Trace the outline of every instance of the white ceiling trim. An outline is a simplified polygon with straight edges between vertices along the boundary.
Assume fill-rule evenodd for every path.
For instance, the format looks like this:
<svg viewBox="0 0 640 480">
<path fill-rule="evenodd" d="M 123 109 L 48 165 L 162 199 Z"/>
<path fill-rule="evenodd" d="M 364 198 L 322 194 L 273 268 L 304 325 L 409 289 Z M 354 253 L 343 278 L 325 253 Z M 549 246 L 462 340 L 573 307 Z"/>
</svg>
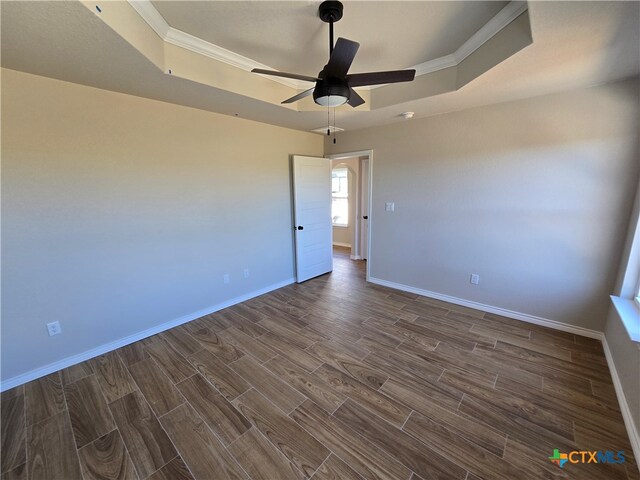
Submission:
<svg viewBox="0 0 640 480">
<path fill-rule="evenodd" d="M 528 10 L 528 5 L 526 1 L 512 1 L 500 11 L 453 53 L 412 67 L 416 70 L 416 76 L 427 74 L 447 68 L 456 66 L 483 45 L 524 12 Z"/>
<path fill-rule="evenodd" d="M 246 71 L 250 71 L 254 68 L 273 70 L 273 68 L 223 48 L 170 26 L 149 0 L 127 0 L 134 9 L 162 40 L 190 51 L 200 54 Z M 309 88 L 308 82 L 300 81 L 278 77 L 262 76 L 268 79 L 296 89 L 305 89 Z"/>
<path fill-rule="evenodd" d="M 166 21 L 149 0 L 129 0 L 129 3 L 154 31 L 163 39 L 166 37 L 170 27 Z"/>
<path fill-rule="evenodd" d="M 273 68 L 223 48 L 170 26 L 149 0 L 127 0 L 132 7 L 156 33 L 160 38 L 169 43 L 247 71 L 256 68 L 274 70 Z M 461 46 L 454 53 L 410 67 L 416 70 L 416 76 L 428 74 L 447 68 L 456 66 L 488 41 L 505 27 L 528 9 L 527 1 L 514 0 L 509 3 Z M 310 86 L 307 82 L 279 77 L 263 76 L 269 80 L 283 84 L 296 89 L 306 89 Z M 383 85 L 377 85 L 368 87 L 361 87 L 362 90 L 373 89 Z"/>
<path fill-rule="evenodd" d="M 182 31 L 170 27 L 164 40 L 172 44 L 214 59 L 244 70 L 249 71 L 254 68 L 273 69 L 270 67 L 230 51 Z M 298 87 L 298 81 L 291 79 L 269 77 L 269 79 L 294 87 Z M 308 82 L 299 82 L 299 85 L 308 87 Z"/>
<path fill-rule="evenodd" d="M 435 72 L 447 68 L 457 66 L 459 62 L 458 62 L 456 58 L 456 54 L 454 53 L 425 62 L 421 64 L 411 67 L 416 70 L 416 76 L 422 75 Z"/>
<path fill-rule="evenodd" d="M 457 62 L 461 62 L 483 45 L 504 28 L 523 13 L 528 10 L 528 5 L 527 1 L 511 1 L 468 40 L 453 54 Z"/>
</svg>

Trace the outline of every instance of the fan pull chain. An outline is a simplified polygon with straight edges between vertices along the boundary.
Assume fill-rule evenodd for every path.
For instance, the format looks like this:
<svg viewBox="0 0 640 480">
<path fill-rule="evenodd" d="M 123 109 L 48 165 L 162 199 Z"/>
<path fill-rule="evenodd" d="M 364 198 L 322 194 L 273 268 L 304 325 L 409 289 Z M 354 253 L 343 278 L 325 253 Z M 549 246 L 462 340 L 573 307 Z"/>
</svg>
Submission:
<svg viewBox="0 0 640 480">
<path fill-rule="evenodd" d="M 333 124 L 334 128 L 333 137 L 333 144 L 336 144 L 336 124 L 335 115 L 336 109 L 334 106 L 333 113 Z"/>
<path fill-rule="evenodd" d="M 327 136 L 330 136 L 330 108 L 331 107 L 327 106 Z"/>
</svg>

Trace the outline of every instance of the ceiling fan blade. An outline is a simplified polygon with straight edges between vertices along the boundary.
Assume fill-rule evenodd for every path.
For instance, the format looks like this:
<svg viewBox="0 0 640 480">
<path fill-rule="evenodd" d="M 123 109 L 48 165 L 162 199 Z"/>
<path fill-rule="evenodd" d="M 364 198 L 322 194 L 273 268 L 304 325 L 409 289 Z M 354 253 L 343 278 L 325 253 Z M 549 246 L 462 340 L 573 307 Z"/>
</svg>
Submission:
<svg viewBox="0 0 640 480">
<path fill-rule="evenodd" d="M 314 90 L 315 87 L 313 87 L 292 97 L 288 99 L 281 102 L 283 104 L 287 104 L 295 102 L 312 94 Z"/>
<path fill-rule="evenodd" d="M 324 70 L 325 78 L 330 77 L 343 78 L 346 76 L 349 69 L 359 48 L 359 43 L 343 38 L 338 38 L 328 63 Z"/>
<path fill-rule="evenodd" d="M 349 99 L 347 103 L 354 108 L 361 105 L 365 103 L 365 100 L 352 88 L 350 88 L 349 95 Z"/>
<path fill-rule="evenodd" d="M 364 86 L 381 84 L 405 82 L 413 81 L 415 77 L 415 69 L 403 70 L 365 73 L 353 74 L 347 75 L 347 80 L 350 87 Z"/>
<path fill-rule="evenodd" d="M 313 82 L 318 81 L 318 78 L 302 75 L 290 73 L 274 71 L 255 68 L 250 71 L 253 73 L 275 76 L 306 81 Z"/>
</svg>

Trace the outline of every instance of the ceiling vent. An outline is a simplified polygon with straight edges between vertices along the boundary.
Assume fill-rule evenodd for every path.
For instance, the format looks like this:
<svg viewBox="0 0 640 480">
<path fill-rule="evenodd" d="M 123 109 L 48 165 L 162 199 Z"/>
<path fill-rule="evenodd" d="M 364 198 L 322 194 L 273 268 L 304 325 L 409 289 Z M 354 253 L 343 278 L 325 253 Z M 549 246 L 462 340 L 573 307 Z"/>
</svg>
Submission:
<svg viewBox="0 0 640 480">
<path fill-rule="evenodd" d="M 331 126 L 323 126 L 325 127 L 321 127 L 311 130 L 311 132 L 318 133 L 325 135 L 327 134 L 327 130 L 329 130 L 331 134 L 332 133 L 336 133 L 344 131 L 344 129 L 339 127 Z"/>
</svg>

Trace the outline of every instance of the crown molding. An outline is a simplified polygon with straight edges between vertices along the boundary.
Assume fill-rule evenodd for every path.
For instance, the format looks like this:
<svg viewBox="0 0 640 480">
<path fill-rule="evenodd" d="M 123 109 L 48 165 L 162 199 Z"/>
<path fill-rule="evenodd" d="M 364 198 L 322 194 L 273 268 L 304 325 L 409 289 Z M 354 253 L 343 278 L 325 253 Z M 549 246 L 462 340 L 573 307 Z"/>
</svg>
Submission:
<svg viewBox="0 0 640 480">
<path fill-rule="evenodd" d="M 163 41 L 241 69 L 249 72 L 254 68 L 269 69 L 273 68 L 223 48 L 170 26 L 149 0 L 128 0 L 129 4 Z M 305 82 L 278 77 L 262 76 L 268 79 L 296 89 L 307 89 L 309 85 Z"/>
<path fill-rule="evenodd" d="M 422 75 L 435 72 L 447 68 L 457 66 L 458 63 L 454 54 L 451 54 L 441 57 L 422 63 L 411 68 L 416 69 L 416 76 Z"/>
<path fill-rule="evenodd" d="M 170 28 L 171 28 L 162 16 L 153 5 L 150 0 L 129 0 L 129 3 L 132 7 L 140 16 L 156 33 L 159 36 L 164 40 L 165 39 Z"/>
<path fill-rule="evenodd" d="M 483 45 L 524 12 L 528 10 L 528 5 L 526 1 L 511 1 L 461 46 L 457 49 L 454 53 L 410 67 L 416 70 L 416 76 L 432 73 L 437 71 L 456 66 Z M 376 88 L 380 86 L 374 86 L 371 88 Z"/>
<path fill-rule="evenodd" d="M 169 26 L 166 36 L 162 39 L 168 43 L 208 57 L 246 71 L 250 71 L 254 68 L 273 70 L 273 68 L 223 48 L 199 38 Z M 309 83 L 301 81 L 279 77 L 273 77 L 262 75 L 263 77 L 290 87 L 298 89 L 309 89 Z"/>
<path fill-rule="evenodd" d="M 131 6 L 156 33 L 166 42 L 241 69 L 246 71 L 250 71 L 255 68 L 275 70 L 271 67 L 260 63 L 177 29 L 170 26 L 149 0 L 127 0 Z M 514 0 L 509 3 L 461 46 L 454 53 L 441 57 L 410 67 L 416 70 L 416 77 L 456 66 L 488 41 L 505 27 L 528 9 L 527 1 Z M 267 79 L 299 90 L 308 89 L 308 83 L 292 79 L 261 75 Z M 358 87 L 362 90 L 371 90 L 384 85 L 375 85 L 366 87 Z"/>
<path fill-rule="evenodd" d="M 525 1 L 512 1 L 508 4 L 473 35 L 460 47 L 452 54 L 458 63 L 460 63 L 479 48 L 487 42 L 494 36 L 523 13 L 528 10 L 528 3 Z"/>
</svg>

